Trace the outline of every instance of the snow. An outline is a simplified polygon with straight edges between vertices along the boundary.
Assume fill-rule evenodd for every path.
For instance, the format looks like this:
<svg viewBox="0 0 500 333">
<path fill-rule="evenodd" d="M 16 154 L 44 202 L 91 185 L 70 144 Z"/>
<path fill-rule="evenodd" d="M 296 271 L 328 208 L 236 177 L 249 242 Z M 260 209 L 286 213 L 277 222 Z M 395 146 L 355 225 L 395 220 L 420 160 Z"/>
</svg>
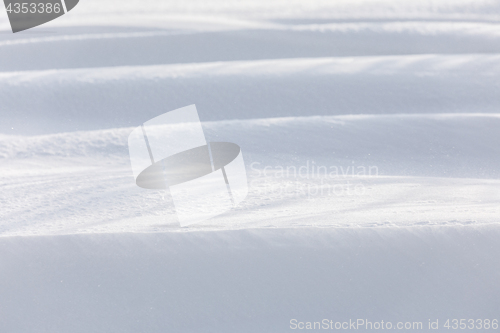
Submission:
<svg viewBox="0 0 500 333">
<path fill-rule="evenodd" d="M 422 322 L 425 333 L 430 319 L 444 325 L 446 318 L 496 318 L 498 314 L 499 228 L 491 225 L 482 227 L 348 228 L 254 229 L 250 230 L 184 233 L 124 234 L 95 234 L 91 237 L 80 235 L 52 237 L 5 237 L 0 244 L 1 309 L 0 324 L 5 331 L 41 332 L 99 332 L 104 331 L 145 332 L 289 332 L 291 319 L 305 322 L 329 319 L 335 322 L 364 319 L 374 322 Z"/>
<path fill-rule="evenodd" d="M 137 66 L 5 72 L 0 75 L 0 97 L 4 104 L 0 112 L 6 120 L 0 124 L 2 133 L 27 135 L 135 126 L 164 112 L 195 103 L 203 121 L 321 115 L 428 113 L 497 113 L 500 102 L 499 85 L 496 79 L 499 72 L 500 58 L 495 54 L 469 54 L 465 55 L 413 55 L 282 59 Z"/>
<path fill-rule="evenodd" d="M 499 131 L 500 117 L 496 114 L 412 114 L 408 115 L 354 115 L 275 118 L 205 122 L 203 126 L 208 140 L 237 142 L 242 148 L 251 187 L 250 195 L 238 209 L 188 229 L 234 229 L 273 226 L 286 227 L 309 226 L 401 226 L 425 224 L 435 225 L 496 223 L 500 205 L 498 165 L 500 161 Z M 3 168 L 3 185 L 6 190 L 0 196 L 5 205 L 0 226 L 4 235 L 156 231 L 186 229 L 179 227 L 168 193 L 143 190 L 135 186 L 128 156 L 127 137 L 134 128 L 123 128 L 32 136 L 4 136 L 0 138 L 0 156 L 8 163 Z"/>
<path fill-rule="evenodd" d="M 422 321 L 425 333 L 429 319 L 495 319 L 500 309 L 499 269 L 500 163 L 500 5 L 492 0 L 262 1 L 82 1 L 68 14 L 41 27 L 11 35 L 4 10 L 0 10 L 0 332 L 282 332 L 290 330 L 290 320 L 306 321 L 365 319 L 376 321 Z M 144 190 L 135 185 L 128 154 L 127 138 L 134 128 L 162 113 L 196 103 L 207 141 L 231 141 L 241 147 L 250 185 L 248 197 L 236 208 L 200 224 L 180 228 L 169 191 Z"/>
</svg>

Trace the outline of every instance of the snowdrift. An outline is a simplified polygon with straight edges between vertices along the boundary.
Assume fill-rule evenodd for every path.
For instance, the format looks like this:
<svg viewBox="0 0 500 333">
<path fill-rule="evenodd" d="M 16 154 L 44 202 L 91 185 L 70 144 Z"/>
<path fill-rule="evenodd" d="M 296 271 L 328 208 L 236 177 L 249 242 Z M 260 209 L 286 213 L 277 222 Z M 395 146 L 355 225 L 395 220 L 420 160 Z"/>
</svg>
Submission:
<svg viewBox="0 0 500 333">
<path fill-rule="evenodd" d="M 428 323 L 438 320 L 441 332 L 448 318 L 497 318 L 499 305 L 499 226 L 482 227 L 454 227 L 374 228 L 350 229 L 314 228 L 175 233 L 3 238 L 0 244 L 1 308 L 0 325 L 5 331 L 42 332 L 166 332 L 289 332 L 292 318 L 300 322 L 320 322 L 325 319 L 342 323 L 360 319 L 372 322 L 411 323 L 422 322 L 422 329 L 413 331 L 429 332 Z"/>
<path fill-rule="evenodd" d="M 203 122 L 207 141 L 236 142 L 242 149 L 249 179 L 250 195 L 237 209 L 188 229 L 205 230 L 235 229 L 276 226 L 284 227 L 327 226 L 455 225 L 496 223 L 500 207 L 498 166 L 500 157 L 500 119 L 497 114 L 415 114 L 411 115 L 357 115 L 275 118 Z M 0 158 L 4 191 L 0 194 L 3 204 L 1 226 L 3 235 L 43 235 L 106 232 L 157 231 L 180 230 L 168 191 L 154 191 L 138 188 L 134 183 L 128 155 L 127 138 L 133 127 L 26 137 L 5 135 L 0 137 Z"/>
<path fill-rule="evenodd" d="M 500 155 L 500 5 L 490 0 L 326 0 L 176 1 L 137 0 L 111 1 L 85 0 L 70 13 L 37 29 L 16 34 L 0 33 L 0 332 L 289 332 L 291 322 L 353 321 L 422 323 L 422 332 L 429 331 L 429 321 L 438 323 L 442 332 L 447 319 L 499 319 L 500 299 L 499 277 Z M 235 209 L 198 225 L 180 229 L 169 192 L 143 190 L 135 185 L 128 158 L 127 137 L 133 128 L 158 114 L 196 103 L 207 140 L 234 142 L 241 146 L 248 174 L 250 192 L 246 200 Z M 5 13 L 0 9 L 0 31 L 10 30 Z"/>
<path fill-rule="evenodd" d="M 0 124 L 0 132 L 12 134 L 39 134 L 134 126 L 157 115 L 195 102 L 198 106 L 201 121 L 321 115 L 362 114 L 439 113 L 497 113 L 500 98 L 497 76 L 500 71 L 500 58 L 496 55 L 411 55 L 401 56 L 291 59 L 184 64 L 178 65 L 143 66 L 15 72 L 0 74 L 0 96 L 3 102 L 1 114 L 5 121 Z"/>
</svg>

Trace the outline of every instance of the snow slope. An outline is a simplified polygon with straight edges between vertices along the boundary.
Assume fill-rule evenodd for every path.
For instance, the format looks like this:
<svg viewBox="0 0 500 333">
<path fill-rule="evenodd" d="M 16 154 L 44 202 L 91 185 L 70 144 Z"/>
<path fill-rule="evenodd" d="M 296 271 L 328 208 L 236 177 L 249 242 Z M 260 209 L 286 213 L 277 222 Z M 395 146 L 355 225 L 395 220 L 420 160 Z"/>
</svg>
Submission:
<svg viewBox="0 0 500 333">
<path fill-rule="evenodd" d="M 429 321 L 459 318 L 494 319 L 500 311 L 498 223 L 500 214 L 500 5 L 493 0 L 221 1 L 108 1 L 84 0 L 69 14 L 33 30 L 11 35 L 5 13 L 0 9 L 0 328 L 3 332 L 289 332 L 291 320 L 320 321 L 326 318 L 341 322 L 352 320 L 423 322 L 424 333 Z M 169 191 L 145 190 L 135 186 L 128 158 L 127 137 L 134 127 L 162 113 L 196 103 L 208 141 L 228 141 L 241 145 L 250 185 L 248 198 L 233 210 L 198 225 L 180 228 Z"/>
<path fill-rule="evenodd" d="M 8 134 L 36 134 L 133 126 L 164 112 L 194 103 L 198 104 L 201 121 L 299 116 L 352 114 L 451 113 L 497 113 L 500 104 L 498 76 L 500 72 L 500 59 L 498 55 L 472 54 L 468 55 L 414 55 L 291 59 L 200 63 L 167 65 L 112 67 L 11 72 L 0 73 L 0 94 L 3 104 L 0 113 L 5 120 L 0 126 L 2 132 Z"/>
<path fill-rule="evenodd" d="M 498 318 L 499 226 L 479 227 L 347 228 L 255 229 L 251 230 L 183 233 L 127 234 L 95 234 L 91 237 L 79 235 L 52 237 L 5 237 L 0 244 L 1 311 L 0 326 L 7 332 L 214 332 L 289 332 L 291 319 L 306 322 L 326 319 L 341 323 L 361 319 L 373 322 L 422 322 L 423 329 L 414 331 L 429 332 L 427 322 L 439 320 L 441 331 L 447 318 Z"/>
<path fill-rule="evenodd" d="M 390 115 L 326 116 L 204 122 L 207 140 L 237 142 L 242 148 L 249 177 L 250 195 L 238 209 L 188 229 L 226 229 L 277 226 L 395 226 L 429 224 L 469 224 L 496 223 L 500 205 L 498 165 L 500 161 L 499 131 L 500 117 L 495 114 L 448 114 L 414 115 Z M 0 155 L 2 159 L 2 182 L 4 190 L 0 197 L 4 206 L 0 227 L 4 235 L 88 233 L 101 232 L 180 230 L 168 192 L 143 190 L 134 184 L 128 160 L 127 137 L 133 128 L 125 128 L 27 137 L 17 136 L 0 136 Z"/>
</svg>

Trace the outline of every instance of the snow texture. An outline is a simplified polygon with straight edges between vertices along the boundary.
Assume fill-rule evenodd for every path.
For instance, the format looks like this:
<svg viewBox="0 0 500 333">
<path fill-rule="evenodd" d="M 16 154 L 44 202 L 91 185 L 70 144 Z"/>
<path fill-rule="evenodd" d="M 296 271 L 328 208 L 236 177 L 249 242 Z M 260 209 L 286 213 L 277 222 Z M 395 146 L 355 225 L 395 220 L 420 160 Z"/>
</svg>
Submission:
<svg viewBox="0 0 500 333">
<path fill-rule="evenodd" d="M 109 1 L 83 0 L 70 13 L 39 28 L 11 34 L 5 11 L 0 12 L 0 332 L 289 332 L 291 319 L 308 322 L 325 320 L 422 321 L 425 333 L 429 319 L 494 319 L 500 312 L 500 226 L 500 4 L 492 0 L 310 0 Z M 202 223 L 181 228 L 168 190 L 144 190 L 135 185 L 128 154 L 127 138 L 134 128 L 162 113 L 196 103 L 207 141 L 231 141 L 241 146 L 249 180 L 249 196 L 232 210 Z"/>
</svg>

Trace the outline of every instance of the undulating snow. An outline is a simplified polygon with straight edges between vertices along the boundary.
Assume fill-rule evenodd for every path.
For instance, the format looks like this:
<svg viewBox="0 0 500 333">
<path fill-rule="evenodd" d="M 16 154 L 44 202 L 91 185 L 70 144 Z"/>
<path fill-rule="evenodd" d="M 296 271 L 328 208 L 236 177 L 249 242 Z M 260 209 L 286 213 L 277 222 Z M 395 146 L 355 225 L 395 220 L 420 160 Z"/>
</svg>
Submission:
<svg viewBox="0 0 500 333">
<path fill-rule="evenodd" d="M 439 320 L 441 332 L 446 319 L 499 319 L 500 307 L 500 225 L 500 5 L 494 0 L 354 0 L 136 1 L 82 0 L 69 14 L 37 28 L 12 35 L 5 12 L 0 8 L 0 332 L 289 332 L 291 321 L 353 320 L 423 322 L 422 332 L 429 331 L 428 322 Z M 145 190 L 135 185 L 128 154 L 127 137 L 134 128 L 157 115 L 195 103 L 208 141 L 229 141 L 240 145 L 248 174 L 249 196 L 237 208 L 202 223 L 181 228 L 168 190 Z"/>
</svg>

